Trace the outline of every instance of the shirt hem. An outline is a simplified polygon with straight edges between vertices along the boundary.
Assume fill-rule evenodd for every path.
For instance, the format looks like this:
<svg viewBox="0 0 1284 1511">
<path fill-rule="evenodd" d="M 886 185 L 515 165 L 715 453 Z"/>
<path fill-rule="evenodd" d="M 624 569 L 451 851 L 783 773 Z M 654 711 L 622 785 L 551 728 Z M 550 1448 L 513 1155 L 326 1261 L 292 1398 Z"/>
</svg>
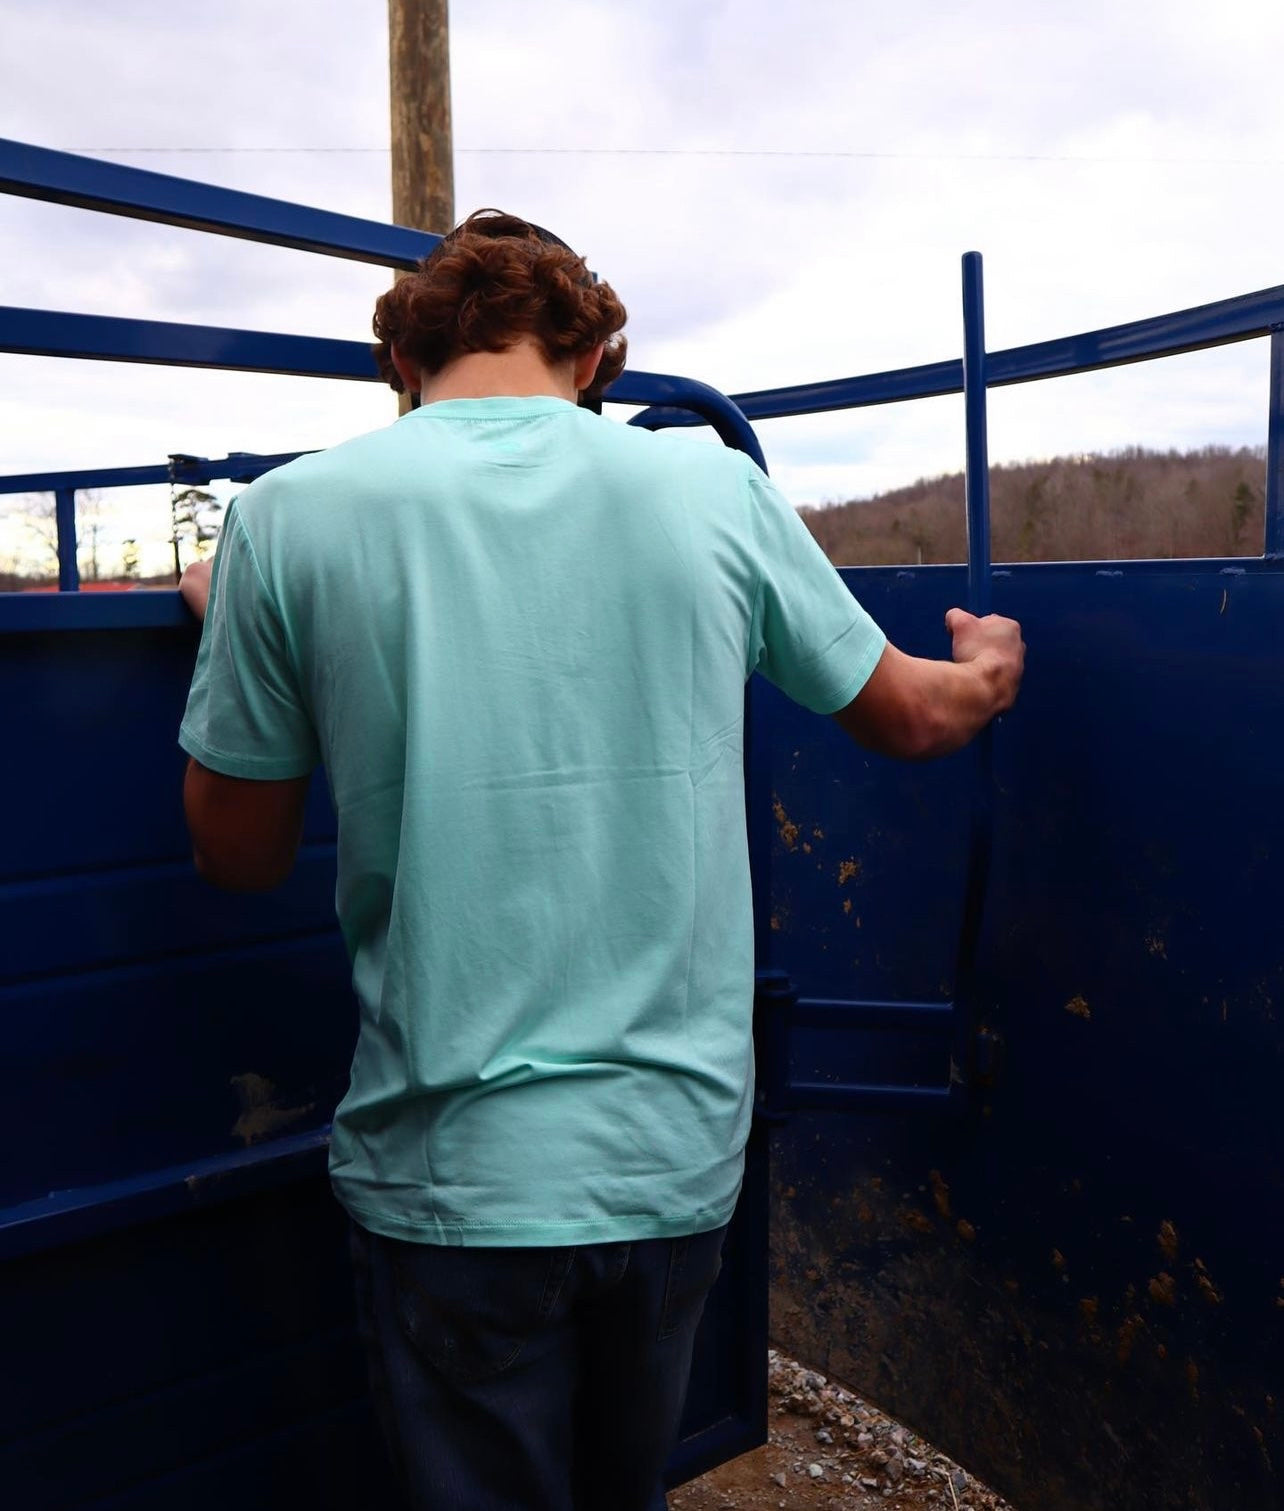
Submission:
<svg viewBox="0 0 1284 1511">
<path fill-rule="evenodd" d="M 303 764 L 297 760 L 282 758 L 237 756 L 214 750 L 185 728 L 181 728 L 178 741 L 181 749 L 203 766 L 221 775 L 263 780 L 290 780 L 310 774 L 316 763 Z"/>
<path fill-rule="evenodd" d="M 847 706 L 863 689 L 879 663 L 887 644 L 886 634 L 880 630 L 865 648 L 855 670 L 841 686 L 829 695 L 810 705 L 811 711 L 824 715 L 830 715 Z M 856 620 L 845 634 L 850 634 L 852 629 L 860 627 L 861 621 Z"/>
<path fill-rule="evenodd" d="M 739 1191 L 725 1205 L 675 1217 L 641 1214 L 574 1220 L 550 1221 L 539 1219 L 488 1222 L 462 1219 L 417 1220 L 369 1208 L 344 1196 L 335 1188 L 336 1199 L 359 1226 L 379 1236 L 411 1242 L 454 1247 L 562 1247 L 611 1242 L 624 1242 L 689 1236 L 726 1226 L 734 1213 Z"/>
</svg>

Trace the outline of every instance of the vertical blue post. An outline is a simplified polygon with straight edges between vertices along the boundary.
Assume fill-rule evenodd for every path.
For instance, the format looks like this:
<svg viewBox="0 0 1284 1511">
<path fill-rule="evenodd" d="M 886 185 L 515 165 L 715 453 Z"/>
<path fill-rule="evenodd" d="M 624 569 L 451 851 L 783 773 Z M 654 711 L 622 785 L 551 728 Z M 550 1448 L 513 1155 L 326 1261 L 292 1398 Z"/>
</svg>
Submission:
<svg viewBox="0 0 1284 1511">
<path fill-rule="evenodd" d="M 1284 331 L 1275 328 L 1271 334 L 1265 516 L 1264 554 L 1268 557 L 1284 557 Z"/>
<path fill-rule="evenodd" d="M 966 440 L 966 483 L 965 488 L 968 540 L 968 610 L 979 616 L 991 613 L 990 515 L 982 258 L 978 252 L 968 252 L 962 258 L 964 337 L 964 385 Z"/>
<path fill-rule="evenodd" d="M 969 251 L 962 259 L 964 334 L 964 382 L 966 441 L 966 502 L 968 538 L 967 609 L 980 617 L 991 612 L 990 524 L 982 271 L 981 254 Z M 975 1085 L 979 998 L 977 962 L 992 850 L 993 816 L 991 796 L 993 759 L 992 729 L 987 726 L 975 740 L 969 844 L 954 986 L 953 1063 L 962 1069 L 965 1089 Z"/>
<path fill-rule="evenodd" d="M 77 556 L 75 492 L 72 487 L 55 489 L 56 512 L 57 548 L 59 564 L 59 591 L 77 591 L 79 587 Z"/>
</svg>

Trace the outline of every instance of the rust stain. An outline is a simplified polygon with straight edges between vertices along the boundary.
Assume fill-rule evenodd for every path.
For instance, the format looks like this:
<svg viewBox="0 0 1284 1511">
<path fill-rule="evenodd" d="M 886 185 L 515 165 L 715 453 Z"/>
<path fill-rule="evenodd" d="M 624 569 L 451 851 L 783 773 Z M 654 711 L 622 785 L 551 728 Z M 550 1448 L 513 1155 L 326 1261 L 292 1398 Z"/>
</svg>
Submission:
<svg viewBox="0 0 1284 1511">
<path fill-rule="evenodd" d="M 781 839 L 788 850 L 792 851 L 796 849 L 799 832 L 799 827 L 790 820 L 779 798 L 773 796 L 773 815 L 776 821 Z"/>
<path fill-rule="evenodd" d="M 1156 1346 L 1156 1355 L 1161 1360 L 1167 1360 L 1167 1348 L 1162 1342 Z"/>
<path fill-rule="evenodd" d="M 843 912 L 850 915 L 852 911 L 852 902 L 850 898 L 846 898 L 843 902 Z"/>
<path fill-rule="evenodd" d="M 952 1216 L 949 1197 L 949 1188 L 939 1170 L 933 1168 L 929 1173 L 929 1181 L 931 1186 L 933 1201 L 937 1211 L 943 1219 L 949 1220 Z"/>
<path fill-rule="evenodd" d="M 1151 1299 L 1158 1304 L 1172 1307 L 1176 1305 L 1176 1283 L 1173 1276 L 1167 1272 L 1161 1271 L 1158 1275 L 1150 1279 L 1147 1284 L 1147 1292 Z"/>
<path fill-rule="evenodd" d="M 926 1234 L 933 1232 L 933 1226 L 929 1218 L 922 1212 L 914 1208 L 907 1208 L 903 1207 L 897 1213 L 898 1220 L 905 1227 L 915 1232 Z"/>
<path fill-rule="evenodd" d="M 1100 1327 L 1099 1310 L 1099 1298 L 1094 1295 L 1081 1298 L 1078 1303 L 1080 1327 L 1080 1335 L 1097 1346 L 1103 1341 Z"/>
<path fill-rule="evenodd" d="M 1174 1224 L 1169 1220 L 1164 1220 L 1161 1224 L 1157 1237 L 1158 1244 L 1165 1257 L 1171 1262 L 1175 1262 L 1178 1254 L 1178 1235 Z"/>
<path fill-rule="evenodd" d="M 1085 1020 L 1091 1020 L 1091 1011 L 1087 1002 L 1082 995 L 1075 995 L 1065 1005 L 1065 1012 Z"/>
<path fill-rule="evenodd" d="M 847 881 L 859 875 L 861 867 L 860 862 L 854 859 L 849 859 L 840 863 L 838 870 L 838 885 L 845 885 Z"/>
<path fill-rule="evenodd" d="M 976 1229 L 970 1222 L 965 1219 L 960 1219 L 956 1226 L 956 1230 L 960 1238 L 965 1242 L 970 1243 L 974 1242 L 976 1235 Z"/>
<path fill-rule="evenodd" d="M 812 845 L 808 842 L 804 841 L 802 845 L 802 849 L 805 854 L 812 854 Z"/>
<path fill-rule="evenodd" d="M 782 925 L 779 915 L 773 913 L 770 918 L 770 929 L 774 932 L 780 932 Z"/>
<path fill-rule="evenodd" d="M 1051 1263 L 1053 1268 L 1057 1273 L 1061 1273 L 1065 1270 L 1066 1262 L 1064 1256 L 1059 1250 L 1054 1248 L 1051 1254 Z"/>
<path fill-rule="evenodd" d="M 1137 1335 L 1145 1326 L 1140 1316 L 1134 1313 L 1127 1317 L 1117 1330 L 1117 1344 L 1116 1355 L 1120 1364 L 1126 1364 L 1130 1359 Z"/>
<path fill-rule="evenodd" d="M 1145 942 L 1146 949 L 1153 956 L 1157 958 L 1167 958 L 1166 951 L 1166 942 L 1158 933 L 1147 935 Z"/>
<path fill-rule="evenodd" d="M 812 835 L 814 839 L 821 840 L 825 838 L 824 830 L 818 826 L 813 828 Z"/>
<path fill-rule="evenodd" d="M 275 1103 L 276 1088 L 270 1080 L 256 1073 L 249 1072 L 230 1077 L 230 1084 L 235 1087 L 241 1102 L 241 1112 L 231 1130 L 232 1136 L 238 1139 L 247 1147 L 268 1138 L 301 1119 L 314 1110 L 315 1103 L 291 1107 L 280 1107 Z"/>
<path fill-rule="evenodd" d="M 1209 1276 L 1206 1268 L 1201 1259 L 1196 1258 L 1194 1262 L 1195 1279 L 1198 1290 L 1205 1301 L 1210 1305 L 1217 1306 L 1221 1304 L 1224 1298 L 1222 1293 Z"/>
<path fill-rule="evenodd" d="M 1194 1360 L 1188 1359 L 1185 1366 L 1185 1376 L 1193 1399 L 1198 1401 L 1198 1388 L 1199 1370 Z"/>
</svg>

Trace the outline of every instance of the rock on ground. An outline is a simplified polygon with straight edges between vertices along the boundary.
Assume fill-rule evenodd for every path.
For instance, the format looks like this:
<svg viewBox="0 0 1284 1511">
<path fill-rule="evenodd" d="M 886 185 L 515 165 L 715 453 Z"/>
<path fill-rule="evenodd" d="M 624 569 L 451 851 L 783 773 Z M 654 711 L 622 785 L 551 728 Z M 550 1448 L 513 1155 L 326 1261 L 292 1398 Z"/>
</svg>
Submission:
<svg viewBox="0 0 1284 1511">
<path fill-rule="evenodd" d="M 1012 1507 L 923 1440 L 864 1401 L 774 1350 L 768 1352 L 768 1444 L 670 1493 L 670 1511 L 809 1511 L 813 1508 L 844 1511 L 1015 1511 Z"/>
</svg>

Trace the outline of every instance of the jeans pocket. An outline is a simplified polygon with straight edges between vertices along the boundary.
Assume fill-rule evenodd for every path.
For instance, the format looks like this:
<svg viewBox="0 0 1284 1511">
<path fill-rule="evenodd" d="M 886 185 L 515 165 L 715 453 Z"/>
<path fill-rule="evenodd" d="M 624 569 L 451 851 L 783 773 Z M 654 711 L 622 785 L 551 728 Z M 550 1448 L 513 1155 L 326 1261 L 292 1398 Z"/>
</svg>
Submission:
<svg viewBox="0 0 1284 1511">
<path fill-rule="evenodd" d="M 721 1254 L 727 1231 L 725 1227 L 674 1240 L 671 1246 L 665 1294 L 656 1341 L 664 1341 L 688 1326 L 692 1328 L 698 1323 L 707 1297 L 721 1270 Z"/>
<path fill-rule="evenodd" d="M 517 1361 L 529 1340 L 545 1325 L 553 1311 L 575 1257 L 575 1248 L 541 1249 L 471 1248 L 416 1244 L 388 1238 L 397 1320 L 408 1340 L 441 1374 L 459 1383 L 476 1383 L 502 1373 Z"/>
</svg>

